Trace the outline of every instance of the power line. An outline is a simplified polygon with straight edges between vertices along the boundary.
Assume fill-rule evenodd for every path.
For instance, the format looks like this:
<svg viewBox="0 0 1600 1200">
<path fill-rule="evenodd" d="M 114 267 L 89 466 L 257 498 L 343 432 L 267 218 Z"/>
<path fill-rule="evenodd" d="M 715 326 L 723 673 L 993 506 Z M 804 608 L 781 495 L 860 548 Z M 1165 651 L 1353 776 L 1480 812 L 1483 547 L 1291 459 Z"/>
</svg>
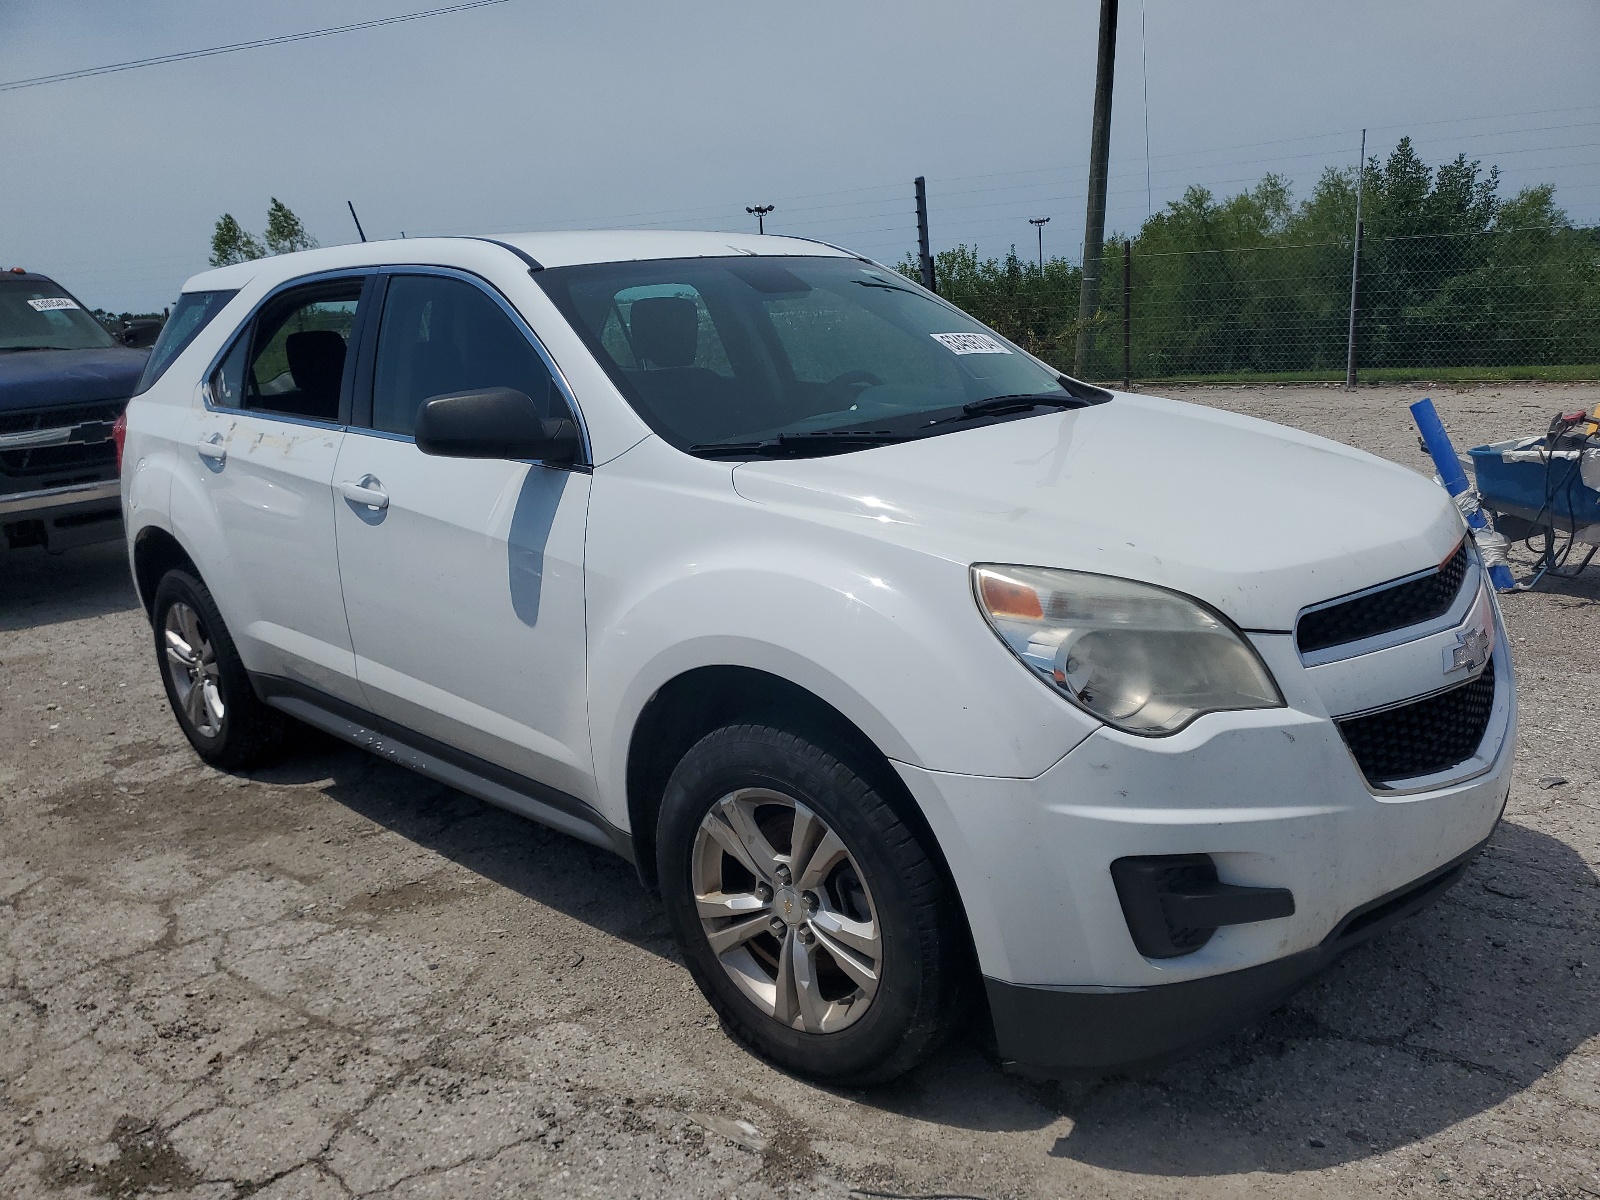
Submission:
<svg viewBox="0 0 1600 1200">
<path fill-rule="evenodd" d="M 280 45 L 327 36 L 414 21 L 509 2 L 509 0 L 471 0 L 455 5 L 321 29 L 139 59 L 0 83 L 0 92 L 39 86 L 246 50 Z"/>
</svg>

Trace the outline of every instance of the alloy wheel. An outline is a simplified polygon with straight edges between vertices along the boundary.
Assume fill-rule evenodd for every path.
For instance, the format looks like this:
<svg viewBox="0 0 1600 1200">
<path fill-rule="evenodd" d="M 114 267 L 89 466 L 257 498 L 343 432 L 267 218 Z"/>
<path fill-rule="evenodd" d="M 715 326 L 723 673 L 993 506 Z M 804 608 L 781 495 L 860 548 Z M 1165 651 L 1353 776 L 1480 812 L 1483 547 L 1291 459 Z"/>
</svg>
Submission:
<svg viewBox="0 0 1600 1200">
<path fill-rule="evenodd" d="M 837 834 L 811 809 L 784 793 L 762 788 L 741 788 L 722 797 L 708 810 L 696 833 L 692 864 L 692 883 L 702 928 L 718 961 L 739 990 L 759 1008 L 785 1026 L 811 1033 L 834 1033 L 856 1023 L 868 1010 L 880 984 L 883 952 L 877 910 L 860 868 Z"/>
<path fill-rule="evenodd" d="M 201 735 L 210 739 L 220 736 L 226 711 L 221 691 L 220 672 L 213 647 L 196 610 L 187 603 L 176 601 L 168 608 L 163 627 L 166 664 L 179 704 L 191 725 Z"/>
</svg>

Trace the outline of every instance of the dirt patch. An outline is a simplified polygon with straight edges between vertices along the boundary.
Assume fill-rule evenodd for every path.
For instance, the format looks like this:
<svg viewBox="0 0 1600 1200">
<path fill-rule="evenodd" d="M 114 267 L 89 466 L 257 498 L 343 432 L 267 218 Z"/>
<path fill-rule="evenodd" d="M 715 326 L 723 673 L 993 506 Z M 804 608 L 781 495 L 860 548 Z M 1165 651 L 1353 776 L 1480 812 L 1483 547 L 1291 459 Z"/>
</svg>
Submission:
<svg viewBox="0 0 1600 1200">
<path fill-rule="evenodd" d="M 124 1116 L 117 1121 L 111 1140 L 119 1153 L 101 1166 L 75 1157 L 55 1157 L 42 1176 L 47 1185 L 58 1188 L 86 1187 L 95 1195 L 117 1200 L 129 1200 L 138 1196 L 175 1191 L 197 1185 L 204 1178 L 168 1142 L 165 1135 L 152 1124 Z"/>
</svg>

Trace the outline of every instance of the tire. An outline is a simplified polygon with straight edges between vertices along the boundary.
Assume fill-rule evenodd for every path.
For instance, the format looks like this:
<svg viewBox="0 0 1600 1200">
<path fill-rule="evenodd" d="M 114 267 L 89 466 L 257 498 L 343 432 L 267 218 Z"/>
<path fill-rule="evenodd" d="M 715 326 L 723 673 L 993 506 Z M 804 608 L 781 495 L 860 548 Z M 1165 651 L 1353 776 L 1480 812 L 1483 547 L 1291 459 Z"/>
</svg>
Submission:
<svg viewBox="0 0 1600 1200">
<path fill-rule="evenodd" d="M 795 733 L 765 722 L 718 728 L 689 749 L 666 786 L 657 834 L 658 872 L 668 917 L 691 974 L 733 1037 L 780 1068 L 827 1083 L 862 1086 L 888 1081 L 917 1065 L 950 1034 L 961 1014 L 968 948 L 957 904 L 940 869 L 885 798 L 889 784 L 865 757 L 825 736 Z"/>
<path fill-rule="evenodd" d="M 232 639 L 208 589 L 201 581 L 182 569 L 173 569 L 161 578 L 154 595 L 153 622 L 157 660 L 170 705 L 182 731 L 201 758 L 219 768 L 234 770 L 256 765 L 272 757 L 282 744 L 288 719 L 258 700 Z"/>
</svg>

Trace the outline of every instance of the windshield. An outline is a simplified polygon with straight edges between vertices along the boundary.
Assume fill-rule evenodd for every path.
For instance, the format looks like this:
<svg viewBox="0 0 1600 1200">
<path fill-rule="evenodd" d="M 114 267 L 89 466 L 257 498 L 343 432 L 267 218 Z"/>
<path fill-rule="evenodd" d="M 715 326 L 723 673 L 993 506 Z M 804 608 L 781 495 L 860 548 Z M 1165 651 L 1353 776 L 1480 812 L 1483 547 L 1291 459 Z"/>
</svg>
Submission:
<svg viewBox="0 0 1600 1200">
<path fill-rule="evenodd" d="M 665 440 L 693 453 L 839 452 L 881 442 L 923 436 L 1052 407 L 1081 405 L 1090 389 L 1068 382 L 971 318 L 888 270 L 852 259 L 828 257 L 727 257 L 628 262 L 548 269 L 535 276 L 630 403 Z"/>
<path fill-rule="evenodd" d="M 48 281 L 0 278 L 0 352 L 37 349 L 60 350 L 100 349 L 117 345 L 101 324 L 58 286 Z"/>
</svg>

